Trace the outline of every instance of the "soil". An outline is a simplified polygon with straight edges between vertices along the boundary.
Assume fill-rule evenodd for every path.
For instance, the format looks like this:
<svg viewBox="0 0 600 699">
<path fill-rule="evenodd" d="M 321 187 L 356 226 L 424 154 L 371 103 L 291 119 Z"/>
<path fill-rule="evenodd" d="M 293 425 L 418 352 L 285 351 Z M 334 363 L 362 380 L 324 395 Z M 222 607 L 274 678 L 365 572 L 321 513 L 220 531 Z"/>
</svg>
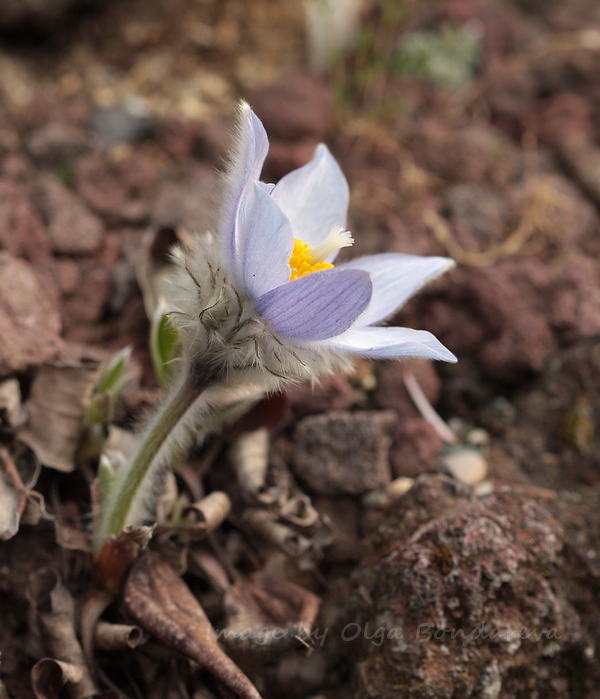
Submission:
<svg viewBox="0 0 600 699">
<path fill-rule="evenodd" d="M 301 3 L 290 0 L 143 0 L 98 2 L 54 0 L 44 3 L 3 2 L 0 8 L 0 462 L 5 490 L 0 505 L 18 513 L 0 544 L 0 697 L 193 697 L 252 696 L 249 678 L 263 697 L 600 697 L 599 493 L 600 481 L 600 14 L 596 0 L 563 3 L 528 0 L 364 0 L 345 47 L 332 49 L 329 61 Z M 109 413 L 124 440 L 162 395 L 148 349 L 149 326 L 139 276 L 145 260 L 161 261 L 174 240 L 208 229 L 238 99 L 248 99 L 267 129 L 271 145 L 263 179 L 273 181 L 310 160 L 316 144 L 327 142 L 350 182 L 353 256 L 382 252 L 452 256 L 458 267 L 419 293 L 394 317 L 395 324 L 430 330 L 459 357 L 458 364 L 357 362 L 354 373 L 266 399 L 235 425 L 195 448 L 165 487 L 154 538 L 139 533 L 120 548 L 128 594 L 104 598 L 88 550 L 93 498 L 90 492 L 106 427 L 82 435 L 82 399 L 89 400 L 98 363 L 131 345 L 130 382 Z M 189 642 L 186 615 L 162 617 L 169 599 L 148 623 L 131 579 L 152 591 L 153 566 L 160 581 L 176 574 L 201 628 L 284 627 L 288 636 L 276 642 L 222 641 L 215 667 Z M 232 502 L 231 515 L 210 534 L 196 522 L 185 535 L 173 525 L 177 498 L 194 503 L 214 491 L 224 491 Z M 268 427 L 268 475 L 258 491 L 236 471 L 236 442 L 261 427 Z M 36 468 L 29 420 L 41 411 L 48 425 L 69 414 L 59 451 Z M 444 455 L 465 445 L 482 453 L 486 473 L 468 486 L 448 474 Z M 412 376 L 457 437 L 454 445 L 418 410 L 404 383 Z M 128 623 L 136 639 L 111 648 L 94 633 L 99 618 L 112 627 Z M 59 613 L 67 614 L 78 657 L 47 640 Z M 227 675 L 231 657 L 240 675 Z"/>
</svg>

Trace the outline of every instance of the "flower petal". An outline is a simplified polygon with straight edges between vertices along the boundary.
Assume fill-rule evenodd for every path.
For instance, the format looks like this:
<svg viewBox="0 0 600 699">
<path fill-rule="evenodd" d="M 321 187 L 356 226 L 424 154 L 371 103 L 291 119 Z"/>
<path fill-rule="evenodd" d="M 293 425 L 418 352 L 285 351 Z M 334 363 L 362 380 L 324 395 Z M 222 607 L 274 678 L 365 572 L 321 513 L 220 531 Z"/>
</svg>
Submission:
<svg viewBox="0 0 600 699">
<path fill-rule="evenodd" d="M 348 184 L 339 166 L 325 145 L 321 144 L 317 147 L 313 159 L 307 164 L 283 177 L 276 186 L 272 194 L 292 224 L 295 237 L 302 240 L 313 248 L 326 238 L 334 225 L 346 227 L 349 198 Z"/>
<path fill-rule="evenodd" d="M 362 356 L 383 359 L 389 359 L 403 357 L 417 357 L 440 360 L 454 363 L 458 360 L 436 337 L 427 331 L 398 327 L 355 327 L 342 335 L 330 339 L 327 344 L 334 347 Z"/>
<path fill-rule="evenodd" d="M 368 274 L 357 270 L 345 270 L 333 269 L 313 273 L 294 281 L 273 289 L 259 298 L 256 304 L 257 310 L 269 323 L 274 332 L 280 336 L 302 341 L 313 341 L 324 340 L 342 333 L 348 329 L 369 303 L 372 287 Z"/>
<path fill-rule="evenodd" d="M 235 223 L 238 209 L 245 190 L 249 182 L 259 179 L 269 146 L 267 135 L 262 124 L 246 102 L 242 102 L 238 119 L 238 135 L 237 144 L 228 173 L 225 199 L 223 203 L 222 238 L 228 241 L 230 248 L 229 252 L 234 258 L 238 253 L 238 242 L 236 238 Z"/>
<path fill-rule="evenodd" d="M 247 292 L 256 299 L 270 290 L 287 282 L 291 273 L 289 262 L 294 245 L 291 224 L 265 188 L 258 182 L 251 182 L 241 200 L 235 225 L 238 254 L 234 261 L 237 276 L 242 282 Z"/>
<path fill-rule="evenodd" d="M 440 257 L 425 257 L 395 253 L 387 253 L 352 260 L 339 266 L 339 269 L 355 269 L 369 272 L 373 285 L 373 292 L 370 304 L 358 320 L 359 325 L 363 326 L 379 322 L 391 315 L 428 281 L 442 273 L 455 264 L 452 259 Z"/>
</svg>

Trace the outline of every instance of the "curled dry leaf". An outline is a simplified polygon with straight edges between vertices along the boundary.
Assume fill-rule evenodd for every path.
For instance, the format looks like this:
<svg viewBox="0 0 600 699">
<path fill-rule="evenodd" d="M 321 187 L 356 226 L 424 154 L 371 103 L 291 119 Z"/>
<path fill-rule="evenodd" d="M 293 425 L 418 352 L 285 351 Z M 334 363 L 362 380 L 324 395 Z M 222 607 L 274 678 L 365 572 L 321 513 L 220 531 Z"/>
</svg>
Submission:
<svg viewBox="0 0 600 699">
<path fill-rule="evenodd" d="M 28 424 L 18 432 L 18 438 L 33 450 L 42 464 L 64 472 L 72 472 L 75 467 L 75 457 L 80 441 L 86 404 L 98 377 L 99 362 L 91 360 L 73 363 L 45 365 L 41 367 L 32 384 L 30 396 L 25 405 L 30 418 Z"/>
<path fill-rule="evenodd" d="M 277 514 L 263 509 L 246 509 L 243 514 L 243 519 L 259 534 L 264 538 L 277 546 L 294 558 L 298 558 L 303 556 L 312 550 L 312 544 L 310 540 L 297 532 L 289 526 L 282 524 L 277 521 Z"/>
<path fill-rule="evenodd" d="M 146 642 L 147 636 L 145 632 L 139 627 L 134 625 L 114 624 L 102 621 L 99 621 L 96 627 L 94 638 L 96 648 L 100 650 L 117 650 L 125 648 L 129 648 L 133 649 Z"/>
<path fill-rule="evenodd" d="M 319 514 L 312 504 L 310 497 L 304 493 L 296 493 L 289 498 L 282 506 L 280 512 L 280 518 L 296 526 L 308 528 L 317 524 L 320 518 Z"/>
<path fill-rule="evenodd" d="M 97 625 L 101 615 L 114 599 L 110 593 L 96 588 L 91 591 L 84 602 L 81 613 L 81 636 L 84 653 L 88 663 L 93 670 L 97 670 L 93 662 L 96 630 Z"/>
<path fill-rule="evenodd" d="M 206 534 L 210 533 L 216 529 L 225 519 L 228 515 L 231 509 L 231 502 L 229 496 L 225 493 L 221 491 L 214 491 L 197 503 L 193 503 L 184 509 L 184 516 L 196 521 L 204 526 Z"/>
<path fill-rule="evenodd" d="M 227 517 L 231 509 L 231 502 L 227 494 L 221 491 L 215 491 L 198 502 L 190 504 L 184 508 L 181 521 L 163 522 L 156 527 L 156 535 L 168 534 L 175 532 L 186 535 L 192 541 L 200 541 L 217 528 Z"/>
<path fill-rule="evenodd" d="M 24 512 L 27 500 L 27 492 L 19 473 L 9 453 L 4 449 L 0 449 L 0 540 L 6 541 L 11 538 L 17 533 L 21 516 Z"/>
<path fill-rule="evenodd" d="M 230 458 L 236 472 L 240 489 L 246 501 L 255 502 L 256 498 L 265 488 L 268 464 L 269 444 L 269 431 L 265 428 L 242 434 L 235 442 L 230 449 Z"/>
<path fill-rule="evenodd" d="M 22 403 L 20 387 L 19 383 L 17 379 L 12 378 L 4 381 L 0 382 L 0 429 L 11 432 L 25 424 L 27 420 L 27 414 Z"/>
<path fill-rule="evenodd" d="M 227 627 L 220 636 L 228 649 L 265 655 L 289 649 L 297 646 L 299 642 L 306 643 L 314 626 L 320 606 L 320 598 L 302 587 L 271 575 L 260 572 L 253 574 L 250 579 L 238 582 L 227 590 L 224 601 L 227 623 Z"/>
<path fill-rule="evenodd" d="M 252 683 L 218 645 L 216 633 L 202 608 L 187 586 L 165 560 L 155 554 L 145 554 L 132 566 L 124 586 L 123 600 L 126 611 L 139 625 L 166 645 L 183 653 L 209 671 L 221 682 L 243 699 L 260 699 L 260 695 Z"/>
<path fill-rule="evenodd" d="M 70 683 L 69 695 L 73 699 L 85 699 L 97 695 L 97 690 L 85 660 L 83 652 L 75 631 L 75 622 L 74 601 L 67 589 L 60 581 L 57 574 L 52 569 L 43 569 L 30 577 L 29 596 L 35 610 L 44 643 L 51 657 L 36 665 L 35 676 L 32 668 L 32 684 L 38 683 L 39 690 L 38 697 L 58 697 L 61 688 L 66 682 Z"/>
<path fill-rule="evenodd" d="M 31 671 L 31 678 L 32 688 L 37 699 L 59 699 L 64 686 L 69 683 L 75 685 L 81 682 L 83 678 L 84 671 L 81 666 L 51 658 L 43 658 L 34 665 Z"/>
</svg>

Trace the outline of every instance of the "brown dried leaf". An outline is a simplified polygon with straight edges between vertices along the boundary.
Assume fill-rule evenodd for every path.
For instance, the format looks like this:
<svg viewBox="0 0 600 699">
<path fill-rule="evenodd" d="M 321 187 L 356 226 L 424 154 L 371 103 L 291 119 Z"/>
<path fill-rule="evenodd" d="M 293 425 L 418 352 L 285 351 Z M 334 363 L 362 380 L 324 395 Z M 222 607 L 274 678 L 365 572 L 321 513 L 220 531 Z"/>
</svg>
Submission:
<svg viewBox="0 0 600 699">
<path fill-rule="evenodd" d="M 242 493 L 247 502 L 254 502 L 257 496 L 265 486 L 267 474 L 269 447 L 269 432 L 265 427 L 251 432 L 246 432 L 237 439 L 230 449 L 229 455 L 237 475 L 238 482 Z"/>
<path fill-rule="evenodd" d="M 0 382 L 0 429 L 11 432 L 20 427 L 27 421 L 27 414 L 22 403 L 19 383 L 17 379 L 13 378 Z"/>
<path fill-rule="evenodd" d="M 74 602 L 68 590 L 60 581 L 56 572 L 51 569 L 43 569 L 30 576 L 28 593 L 46 646 L 52 657 L 39 662 L 32 670 L 32 685 L 37 686 L 36 697 L 58 697 L 62 686 L 67 682 L 71 683 L 69 694 L 74 699 L 85 699 L 97 695 L 97 689 L 85 661 L 83 652 L 75 631 L 75 621 Z"/>
<path fill-rule="evenodd" d="M 192 574 L 200 576 L 208 580 L 213 587 L 219 592 L 223 592 L 231 585 L 225 568 L 213 554 L 202 548 L 195 547 L 189 549 L 188 556 L 188 562 L 189 570 Z"/>
<path fill-rule="evenodd" d="M 183 653 L 211 672 L 219 680 L 243 699 L 260 699 L 259 693 L 249 680 L 218 645 L 215 632 L 198 601 L 185 584 L 166 561 L 157 555 L 146 554 L 133 565 L 125 583 L 123 599 L 126 610 L 144 629 L 170 647 Z"/>
<path fill-rule="evenodd" d="M 0 449 L 0 540 L 5 541 L 11 538 L 17 533 L 21 516 L 25 509 L 27 498 L 27 493 L 21 478 L 9 453 L 4 449 Z"/>
<path fill-rule="evenodd" d="M 117 536 L 107 536 L 96 561 L 96 569 L 106 590 L 115 594 L 120 591 L 123 580 L 128 569 L 133 562 L 146 547 L 151 539 L 155 528 L 154 526 L 147 526 L 133 527 L 129 525 Z"/>
<path fill-rule="evenodd" d="M 31 671 L 31 681 L 33 690 L 37 699 L 59 699 L 63 687 L 68 683 L 78 684 L 82 681 L 84 673 L 83 667 L 51 658 L 43 658 L 34 665 Z"/>
<path fill-rule="evenodd" d="M 303 493 L 297 493 L 290 496 L 288 500 L 282 504 L 280 511 L 280 518 L 295 526 L 307 528 L 312 527 L 318 523 L 320 517 L 318 512 L 314 507 L 309 496 Z"/>
<path fill-rule="evenodd" d="M 18 438 L 32 449 L 43 464 L 64 472 L 72 472 L 75 467 L 75 455 L 79 445 L 86 402 L 98 378 L 99 361 L 87 360 L 70 364 L 49 364 L 42 366 L 32 384 L 30 397 L 25 404 L 30 417 L 28 424 L 18 432 Z"/>
<path fill-rule="evenodd" d="M 243 519 L 259 534 L 267 540 L 279 547 L 289 555 L 295 558 L 303 557 L 309 554 L 313 548 L 310 540 L 297 532 L 289 526 L 282 524 L 277 521 L 278 518 L 276 513 L 261 509 L 249 509 L 243 512 Z"/>
<path fill-rule="evenodd" d="M 95 647 L 100 650 L 116 650 L 126 648 L 135 648 L 146 642 L 147 638 L 147 634 L 138 626 L 133 625 L 115 624 L 99 621 L 96 627 L 94 637 Z"/>
<path fill-rule="evenodd" d="M 225 519 L 228 515 L 231 509 L 231 501 L 228 495 L 221 491 L 214 491 L 200 501 L 187 506 L 184 511 L 184 517 L 189 517 L 194 520 L 203 525 L 206 534 L 213 532 Z"/>
<path fill-rule="evenodd" d="M 294 647 L 311 634 L 320 606 L 320 598 L 302 587 L 268 574 L 257 572 L 247 580 L 238 582 L 227 590 L 224 603 L 228 627 L 222 633 L 222 640 L 230 648 L 263 654 L 267 651 L 281 651 Z"/>
<path fill-rule="evenodd" d="M 94 663 L 95 630 L 101 615 L 114 599 L 113 595 L 104 590 L 97 589 L 93 589 L 84 602 L 81 614 L 81 631 L 82 645 L 87 662 L 93 670 L 96 670 Z"/>
</svg>

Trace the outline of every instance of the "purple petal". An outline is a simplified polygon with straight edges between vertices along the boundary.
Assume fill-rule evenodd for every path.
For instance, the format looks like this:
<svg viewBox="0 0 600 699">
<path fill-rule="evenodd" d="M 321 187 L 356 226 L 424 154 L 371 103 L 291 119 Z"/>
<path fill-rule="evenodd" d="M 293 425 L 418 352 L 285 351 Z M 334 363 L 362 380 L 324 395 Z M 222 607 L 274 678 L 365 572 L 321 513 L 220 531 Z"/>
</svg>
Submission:
<svg viewBox="0 0 600 699">
<path fill-rule="evenodd" d="M 291 273 L 289 262 L 294 245 L 291 224 L 265 188 L 258 182 L 251 182 L 241 201 L 236 222 L 236 239 L 238 243 L 238 255 L 234 261 L 237 277 L 241 279 L 246 290 L 255 298 L 288 281 Z"/>
<path fill-rule="evenodd" d="M 313 159 L 306 165 L 290 173 L 281 179 L 273 191 L 272 196 L 278 203 L 292 224 L 295 238 L 299 238 L 313 248 L 326 238 L 334 225 L 346 227 L 349 198 L 348 184 L 339 166 L 325 145 L 321 144 L 317 147 Z"/>
<path fill-rule="evenodd" d="M 387 253 L 356 259 L 339 266 L 340 269 L 350 269 L 363 270 L 369 273 L 373 284 L 373 292 L 370 304 L 358 320 L 359 325 L 364 326 L 379 322 L 391 315 L 411 296 L 426 283 L 451 267 L 454 263 L 451 259 L 440 257 L 425 257 L 393 253 Z"/>
<path fill-rule="evenodd" d="M 256 304 L 257 310 L 269 323 L 274 332 L 280 336 L 303 341 L 313 341 L 324 340 L 342 333 L 348 329 L 369 303 L 372 287 L 368 274 L 357 270 L 344 270 L 334 269 L 313 273 L 273 289 L 259 298 Z"/>
<path fill-rule="evenodd" d="M 334 347 L 362 356 L 383 359 L 388 359 L 404 357 L 418 357 L 455 363 L 457 359 L 436 337 L 427 331 L 398 327 L 363 327 L 353 328 L 339 337 L 331 338 L 327 344 Z"/>
<path fill-rule="evenodd" d="M 234 153 L 227 177 L 227 189 L 223 203 L 222 232 L 222 237 L 230 242 L 230 253 L 233 257 L 237 256 L 239 245 L 236 238 L 235 223 L 237 212 L 249 182 L 259 179 L 269 146 L 266 132 L 262 124 L 247 103 L 242 103 L 238 121 L 238 134 L 237 147 Z"/>
</svg>

